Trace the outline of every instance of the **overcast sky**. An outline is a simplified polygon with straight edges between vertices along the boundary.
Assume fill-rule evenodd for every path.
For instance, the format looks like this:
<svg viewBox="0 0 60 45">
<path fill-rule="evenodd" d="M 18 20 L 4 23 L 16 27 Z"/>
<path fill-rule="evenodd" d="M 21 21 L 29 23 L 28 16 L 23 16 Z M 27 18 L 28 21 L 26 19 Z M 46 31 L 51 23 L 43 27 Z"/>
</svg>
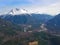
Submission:
<svg viewBox="0 0 60 45">
<path fill-rule="evenodd" d="M 0 15 L 2 13 L 6 13 L 8 11 L 13 8 L 24 8 L 30 11 L 31 12 L 35 12 L 38 13 L 36 12 L 43 13 L 50 14 L 54 15 L 60 13 L 60 0 L 0 0 Z M 32 10 L 33 11 L 31 11 L 31 10 Z"/>
</svg>

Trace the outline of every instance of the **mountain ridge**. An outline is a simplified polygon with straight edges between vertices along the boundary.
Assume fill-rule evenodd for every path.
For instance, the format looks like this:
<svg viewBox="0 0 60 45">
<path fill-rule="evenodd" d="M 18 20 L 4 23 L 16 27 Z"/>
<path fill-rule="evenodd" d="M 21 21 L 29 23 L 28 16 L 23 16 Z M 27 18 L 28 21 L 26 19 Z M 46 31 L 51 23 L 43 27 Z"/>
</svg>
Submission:
<svg viewBox="0 0 60 45">
<path fill-rule="evenodd" d="M 53 31 L 51 32 L 59 33 L 60 35 L 60 14 L 57 15 L 46 23 L 46 28 L 47 26 L 48 31 Z"/>
</svg>

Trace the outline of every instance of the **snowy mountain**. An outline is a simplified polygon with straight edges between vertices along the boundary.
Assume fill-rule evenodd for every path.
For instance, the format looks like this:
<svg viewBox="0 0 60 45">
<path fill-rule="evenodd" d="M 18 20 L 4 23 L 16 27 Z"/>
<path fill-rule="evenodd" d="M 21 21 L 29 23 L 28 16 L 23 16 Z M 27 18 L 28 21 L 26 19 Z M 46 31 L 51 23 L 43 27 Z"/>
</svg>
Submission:
<svg viewBox="0 0 60 45">
<path fill-rule="evenodd" d="M 16 8 L 14 9 L 10 9 L 12 10 L 7 13 L 13 15 L 25 14 L 29 14 L 30 13 L 26 10 L 24 9 L 20 9 Z"/>
<path fill-rule="evenodd" d="M 20 9 L 16 8 L 11 10 L 6 14 L 2 15 L 1 14 L 0 18 L 7 20 L 16 24 L 26 24 L 37 25 L 38 23 L 38 25 L 42 23 L 44 23 L 53 17 L 47 14 L 40 14 L 32 13 L 28 13 L 30 12 L 24 9 Z"/>
</svg>

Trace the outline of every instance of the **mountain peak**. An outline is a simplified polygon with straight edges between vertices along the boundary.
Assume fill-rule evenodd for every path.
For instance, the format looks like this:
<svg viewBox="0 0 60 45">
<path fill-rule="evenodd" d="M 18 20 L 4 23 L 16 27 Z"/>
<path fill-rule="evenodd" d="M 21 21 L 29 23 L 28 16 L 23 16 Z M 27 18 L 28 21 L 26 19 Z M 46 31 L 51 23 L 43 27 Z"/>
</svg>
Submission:
<svg viewBox="0 0 60 45">
<path fill-rule="evenodd" d="M 20 9 L 17 8 L 13 9 L 7 14 L 17 15 L 15 14 L 23 14 L 28 13 L 28 11 L 24 9 Z"/>
</svg>

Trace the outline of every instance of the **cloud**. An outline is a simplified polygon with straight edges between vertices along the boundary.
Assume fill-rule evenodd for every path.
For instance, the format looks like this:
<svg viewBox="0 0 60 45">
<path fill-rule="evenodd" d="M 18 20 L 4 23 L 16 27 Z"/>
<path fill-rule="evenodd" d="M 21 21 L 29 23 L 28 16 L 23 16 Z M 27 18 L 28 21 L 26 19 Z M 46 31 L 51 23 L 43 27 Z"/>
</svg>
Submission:
<svg viewBox="0 0 60 45">
<path fill-rule="evenodd" d="M 33 6 L 33 4 L 38 5 L 42 5 L 42 6 L 51 4 L 55 3 L 59 3 L 60 1 L 60 0 L 27 0 L 32 3 Z"/>
<path fill-rule="evenodd" d="M 51 5 L 38 8 L 37 12 L 38 11 L 40 12 L 38 13 L 43 13 L 55 15 L 59 13 L 60 13 L 60 3 L 53 3 L 55 4 L 51 4 Z"/>
<path fill-rule="evenodd" d="M 33 6 L 30 8 L 27 9 L 31 12 L 39 13 L 50 14 L 54 16 L 55 15 L 59 13 L 60 13 L 60 3 L 54 3 L 47 6 Z"/>
</svg>

